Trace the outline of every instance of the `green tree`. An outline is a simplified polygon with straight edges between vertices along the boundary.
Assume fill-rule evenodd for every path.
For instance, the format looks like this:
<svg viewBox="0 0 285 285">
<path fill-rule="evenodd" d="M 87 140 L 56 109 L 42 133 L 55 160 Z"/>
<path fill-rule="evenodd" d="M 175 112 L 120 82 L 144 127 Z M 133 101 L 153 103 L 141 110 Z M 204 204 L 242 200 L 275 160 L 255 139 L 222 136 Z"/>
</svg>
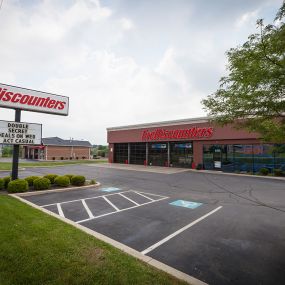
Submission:
<svg viewBox="0 0 285 285">
<path fill-rule="evenodd" d="M 5 157 L 11 157 L 13 152 L 13 146 L 3 146 L 2 151 L 2 156 Z"/>
<path fill-rule="evenodd" d="M 228 63 L 227 69 L 229 72 L 227 76 L 221 78 L 219 90 L 202 101 L 204 108 L 213 119 L 213 121 L 221 125 L 232 123 L 238 128 L 245 128 L 250 131 L 259 132 L 264 141 L 279 142 L 285 142 L 285 26 L 284 22 L 285 14 L 285 1 L 279 10 L 273 23 L 265 26 L 262 19 L 257 20 L 258 33 L 250 35 L 247 42 L 242 45 L 227 51 Z"/>
</svg>

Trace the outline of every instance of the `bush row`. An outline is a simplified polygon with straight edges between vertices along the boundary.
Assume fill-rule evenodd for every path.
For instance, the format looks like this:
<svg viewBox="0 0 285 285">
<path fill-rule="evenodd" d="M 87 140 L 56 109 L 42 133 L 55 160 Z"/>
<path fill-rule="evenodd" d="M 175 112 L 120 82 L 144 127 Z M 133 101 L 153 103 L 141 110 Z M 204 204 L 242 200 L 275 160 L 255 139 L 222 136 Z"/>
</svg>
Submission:
<svg viewBox="0 0 285 285">
<path fill-rule="evenodd" d="M 273 175 L 276 176 L 285 176 L 285 171 L 284 171 L 281 169 L 274 169 L 273 171 Z M 259 170 L 259 174 L 267 176 L 265 175 L 267 175 L 271 172 L 270 171 L 268 168 L 262 168 Z"/>
<path fill-rule="evenodd" d="M 18 179 L 11 182 L 11 177 L 0 178 L 0 189 L 7 189 L 9 193 L 24 192 L 28 191 L 30 187 L 36 190 L 44 190 L 48 189 L 53 185 L 63 187 L 67 187 L 70 185 L 77 186 L 81 186 L 85 185 L 86 180 L 85 176 L 69 174 L 61 176 L 54 174 L 48 174 L 43 177 L 33 176 L 26 177 L 25 179 Z M 90 182 L 90 184 L 95 184 L 96 182 L 93 178 Z"/>
<path fill-rule="evenodd" d="M 275 176 L 285 176 L 285 171 L 284 171 L 281 169 L 274 169 L 272 174 Z M 258 173 L 261 175 L 262 175 L 266 176 L 270 174 L 270 169 L 266 168 L 260 168 Z M 202 164 L 198 164 L 196 167 L 196 170 L 201 170 L 203 169 L 203 165 Z M 249 175 L 249 173 L 253 174 L 252 172 L 248 172 Z M 236 173 L 239 173 L 239 171 L 236 171 Z"/>
</svg>

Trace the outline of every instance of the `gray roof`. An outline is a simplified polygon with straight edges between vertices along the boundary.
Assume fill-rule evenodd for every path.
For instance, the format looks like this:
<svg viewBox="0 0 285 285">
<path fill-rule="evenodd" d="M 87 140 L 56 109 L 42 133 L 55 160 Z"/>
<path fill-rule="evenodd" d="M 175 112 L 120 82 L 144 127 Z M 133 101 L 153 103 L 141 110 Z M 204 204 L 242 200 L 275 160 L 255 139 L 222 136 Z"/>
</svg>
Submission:
<svg viewBox="0 0 285 285">
<path fill-rule="evenodd" d="M 116 131 L 134 129 L 146 128 L 155 127 L 169 126 L 176 125 L 188 124 L 199 123 L 203 123 L 207 122 L 212 118 L 210 117 L 200 117 L 196 118 L 192 118 L 176 120 L 166 121 L 156 122 L 140 124 L 123 126 L 113 127 L 107 128 L 107 131 Z"/>
<path fill-rule="evenodd" d="M 43 145 L 48 145 L 65 146 L 73 146 L 88 147 L 92 147 L 91 143 L 89 141 L 79 140 L 65 140 L 58 137 L 50 137 L 46 138 L 42 138 L 42 141 Z"/>
</svg>

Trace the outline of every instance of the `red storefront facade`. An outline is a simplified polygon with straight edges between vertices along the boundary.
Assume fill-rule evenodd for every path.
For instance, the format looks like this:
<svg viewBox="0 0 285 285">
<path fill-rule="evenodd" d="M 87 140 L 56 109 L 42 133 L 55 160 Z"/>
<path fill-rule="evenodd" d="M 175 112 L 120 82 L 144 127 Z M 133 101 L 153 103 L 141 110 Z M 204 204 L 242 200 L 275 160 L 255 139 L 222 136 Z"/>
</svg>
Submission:
<svg viewBox="0 0 285 285">
<path fill-rule="evenodd" d="M 235 171 L 242 172 L 258 172 L 260 168 L 268 168 L 272 173 L 274 169 L 281 169 L 285 172 L 285 144 L 277 144 L 263 143 L 258 134 L 236 129 L 233 126 L 229 125 L 223 127 L 215 125 L 209 122 L 208 118 L 205 117 L 201 118 L 197 118 L 144 124 L 107 128 L 107 138 L 109 145 L 109 163 L 121 163 L 151 165 L 173 167 L 183 167 L 194 168 L 198 165 L 205 169 L 213 169 L 231 172 Z"/>
</svg>

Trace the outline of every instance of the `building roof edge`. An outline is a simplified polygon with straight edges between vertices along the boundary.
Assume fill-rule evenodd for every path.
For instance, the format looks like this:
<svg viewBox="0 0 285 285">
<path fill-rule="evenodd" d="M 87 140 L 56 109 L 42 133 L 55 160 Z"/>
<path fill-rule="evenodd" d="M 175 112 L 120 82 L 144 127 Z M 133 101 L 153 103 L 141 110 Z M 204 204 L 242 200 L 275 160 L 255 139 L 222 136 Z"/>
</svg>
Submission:
<svg viewBox="0 0 285 285">
<path fill-rule="evenodd" d="M 158 127 L 175 125 L 182 124 L 180 125 L 186 124 L 201 123 L 208 122 L 210 119 L 210 117 L 198 117 L 196 118 L 191 118 L 175 120 L 168 121 L 154 122 L 141 124 L 129 125 L 124 126 L 112 127 L 107 128 L 107 131 L 115 131 L 126 130 L 137 129 Z"/>
</svg>

